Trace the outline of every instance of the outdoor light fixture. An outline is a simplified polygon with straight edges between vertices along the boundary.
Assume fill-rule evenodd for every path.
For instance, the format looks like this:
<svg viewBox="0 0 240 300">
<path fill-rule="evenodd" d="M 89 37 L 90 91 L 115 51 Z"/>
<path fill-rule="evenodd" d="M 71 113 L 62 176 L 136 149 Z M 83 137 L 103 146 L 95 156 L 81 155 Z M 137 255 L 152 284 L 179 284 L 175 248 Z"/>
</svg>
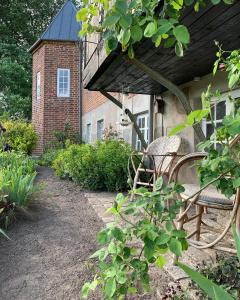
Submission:
<svg viewBox="0 0 240 300">
<path fill-rule="evenodd" d="M 122 101 L 122 112 L 120 118 L 120 125 L 124 127 L 126 127 L 130 125 L 131 123 L 126 112 L 126 107 L 125 102 L 126 104 L 126 98 L 128 95 L 128 93 L 124 92 L 123 91 L 121 95 Z"/>
<path fill-rule="evenodd" d="M 163 114 L 164 114 L 165 105 L 165 101 L 161 98 L 155 98 L 155 100 L 157 104 L 157 112 Z"/>
</svg>

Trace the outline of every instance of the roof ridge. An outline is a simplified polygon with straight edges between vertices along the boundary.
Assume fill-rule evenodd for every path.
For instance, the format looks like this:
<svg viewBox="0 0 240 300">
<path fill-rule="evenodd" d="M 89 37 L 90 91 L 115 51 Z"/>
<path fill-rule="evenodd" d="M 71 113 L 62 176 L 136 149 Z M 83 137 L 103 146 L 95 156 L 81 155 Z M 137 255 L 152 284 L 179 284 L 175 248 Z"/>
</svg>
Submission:
<svg viewBox="0 0 240 300">
<path fill-rule="evenodd" d="M 53 17 L 51 21 L 44 32 L 42 34 L 39 39 L 41 39 L 48 30 L 50 26 L 54 23 L 55 19 L 60 15 L 61 11 L 63 11 L 64 7 L 70 2 L 71 2 L 72 6 L 77 13 L 77 10 L 75 6 L 72 1 L 73 0 L 67 0 L 62 6 L 54 17 Z"/>
<path fill-rule="evenodd" d="M 74 17 L 77 11 L 77 9 L 72 0 L 67 0 L 58 11 L 40 37 L 29 50 L 31 52 L 39 45 L 41 41 L 69 41 L 76 42 L 80 40 L 79 36 L 78 34 L 81 28 L 81 23 L 78 23 Z"/>
</svg>

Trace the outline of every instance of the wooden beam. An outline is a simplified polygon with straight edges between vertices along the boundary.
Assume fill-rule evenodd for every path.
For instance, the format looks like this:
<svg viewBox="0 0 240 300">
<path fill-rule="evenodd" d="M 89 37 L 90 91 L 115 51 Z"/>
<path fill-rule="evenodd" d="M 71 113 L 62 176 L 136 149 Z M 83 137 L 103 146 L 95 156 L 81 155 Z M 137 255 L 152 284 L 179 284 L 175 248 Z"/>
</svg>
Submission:
<svg viewBox="0 0 240 300">
<path fill-rule="evenodd" d="M 139 60 L 135 58 L 132 59 L 129 59 L 130 62 L 140 69 L 146 74 L 153 80 L 159 83 L 165 87 L 177 97 L 183 106 L 184 109 L 187 115 L 192 112 L 192 109 L 188 99 L 182 90 L 176 85 L 159 73 L 155 71 Z M 206 140 L 205 139 L 205 137 L 201 127 L 200 124 L 195 124 L 193 127 L 199 140 L 200 141 Z"/>
<path fill-rule="evenodd" d="M 141 142 L 143 149 L 146 149 L 148 145 L 147 144 L 141 131 L 140 130 L 138 124 L 137 126 L 136 118 L 129 109 L 125 109 L 125 113 L 126 113 L 133 124 L 135 130 Z M 103 95 L 120 108 L 122 109 L 122 103 L 119 101 L 114 97 L 104 90 L 100 89 L 101 94 Z"/>
</svg>

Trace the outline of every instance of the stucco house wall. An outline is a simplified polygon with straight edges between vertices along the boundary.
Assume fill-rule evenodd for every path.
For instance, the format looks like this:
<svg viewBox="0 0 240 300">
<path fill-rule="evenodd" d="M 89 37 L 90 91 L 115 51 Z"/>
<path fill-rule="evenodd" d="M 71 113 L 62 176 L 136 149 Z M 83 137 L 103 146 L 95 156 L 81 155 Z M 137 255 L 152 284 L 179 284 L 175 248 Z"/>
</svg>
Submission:
<svg viewBox="0 0 240 300">
<path fill-rule="evenodd" d="M 88 142 L 87 135 L 87 125 L 91 123 L 91 137 L 90 142 L 95 143 L 97 139 L 97 121 L 104 119 L 104 128 L 109 128 L 110 124 L 119 134 L 119 137 L 124 138 L 125 141 L 134 146 L 135 142 L 135 132 L 131 123 L 127 128 L 120 125 L 122 110 L 109 100 L 107 99 L 103 100 L 100 93 L 92 92 L 85 93 L 84 91 L 83 105 L 82 128 L 83 140 Z M 150 96 L 146 95 L 134 95 L 130 94 L 126 99 L 124 103 L 125 107 L 129 109 L 133 114 L 137 115 L 143 113 L 149 113 Z M 119 94 L 114 94 L 115 98 L 121 101 L 121 98 Z"/>
<path fill-rule="evenodd" d="M 163 135 L 167 135 L 172 128 L 181 123 L 186 119 L 186 114 L 183 109 L 181 104 L 177 98 L 169 92 L 166 92 L 161 95 L 165 103 L 165 110 L 164 114 L 156 113 L 157 109 L 155 105 L 153 118 L 154 122 L 154 139 Z M 191 105 L 193 109 L 197 109 L 201 108 L 201 96 L 202 92 L 206 91 L 209 84 L 211 83 L 212 91 L 219 90 L 224 96 L 229 90 L 228 88 L 226 74 L 220 71 L 214 76 L 210 74 L 194 80 L 185 84 L 181 87 L 188 96 Z M 180 135 L 182 139 L 182 145 L 180 151 L 183 154 L 191 153 L 192 152 L 197 151 L 197 147 L 198 141 L 192 127 L 189 127 L 181 132 Z M 182 170 L 180 178 L 183 182 L 187 179 L 188 182 L 195 182 L 196 179 L 193 164 L 189 165 Z M 234 97 L 239 96 L 240 98 L 240 89 L 236 89 L 233 93 Z"/>
</svg>

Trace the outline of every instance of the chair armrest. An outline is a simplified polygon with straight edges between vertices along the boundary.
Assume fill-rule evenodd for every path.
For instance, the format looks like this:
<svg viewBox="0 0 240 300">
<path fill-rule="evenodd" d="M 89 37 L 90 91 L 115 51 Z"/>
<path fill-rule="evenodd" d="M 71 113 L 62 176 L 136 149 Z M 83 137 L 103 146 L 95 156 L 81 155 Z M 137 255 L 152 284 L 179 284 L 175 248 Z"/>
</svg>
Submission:
<svg viewBox="0 0 240 300">
<path fill-rule="evenodd" d="M 200 160 L 204 159 L 208 154 L 209 153 L 203 152 L 194 152 L 196 153 L 191 153 L 184 156 L 180 159 L 179 160 L 172 170 L 169 177 L 169 182 L 173 181 L 174 175 L 175 177 L 175 181 L 177 181 L 178 174 L 182 166 L 191 161 Z"/>
<path fill-rule="evenodd" d="M 177 155 L 177 152 L 168 152 L 164 154 L 150 154 L 146 152 L 144 152 L 143 155 L 148 156 L 156 157 L 154 156 L 158 157 L 162 157 L 173 156 Z"/>
<path fill-rule="evenodd" d="M 142 152 L 132 152 L 131 155 L 132 156 L 144 155 L 146 153 Z"/>
</svg>

